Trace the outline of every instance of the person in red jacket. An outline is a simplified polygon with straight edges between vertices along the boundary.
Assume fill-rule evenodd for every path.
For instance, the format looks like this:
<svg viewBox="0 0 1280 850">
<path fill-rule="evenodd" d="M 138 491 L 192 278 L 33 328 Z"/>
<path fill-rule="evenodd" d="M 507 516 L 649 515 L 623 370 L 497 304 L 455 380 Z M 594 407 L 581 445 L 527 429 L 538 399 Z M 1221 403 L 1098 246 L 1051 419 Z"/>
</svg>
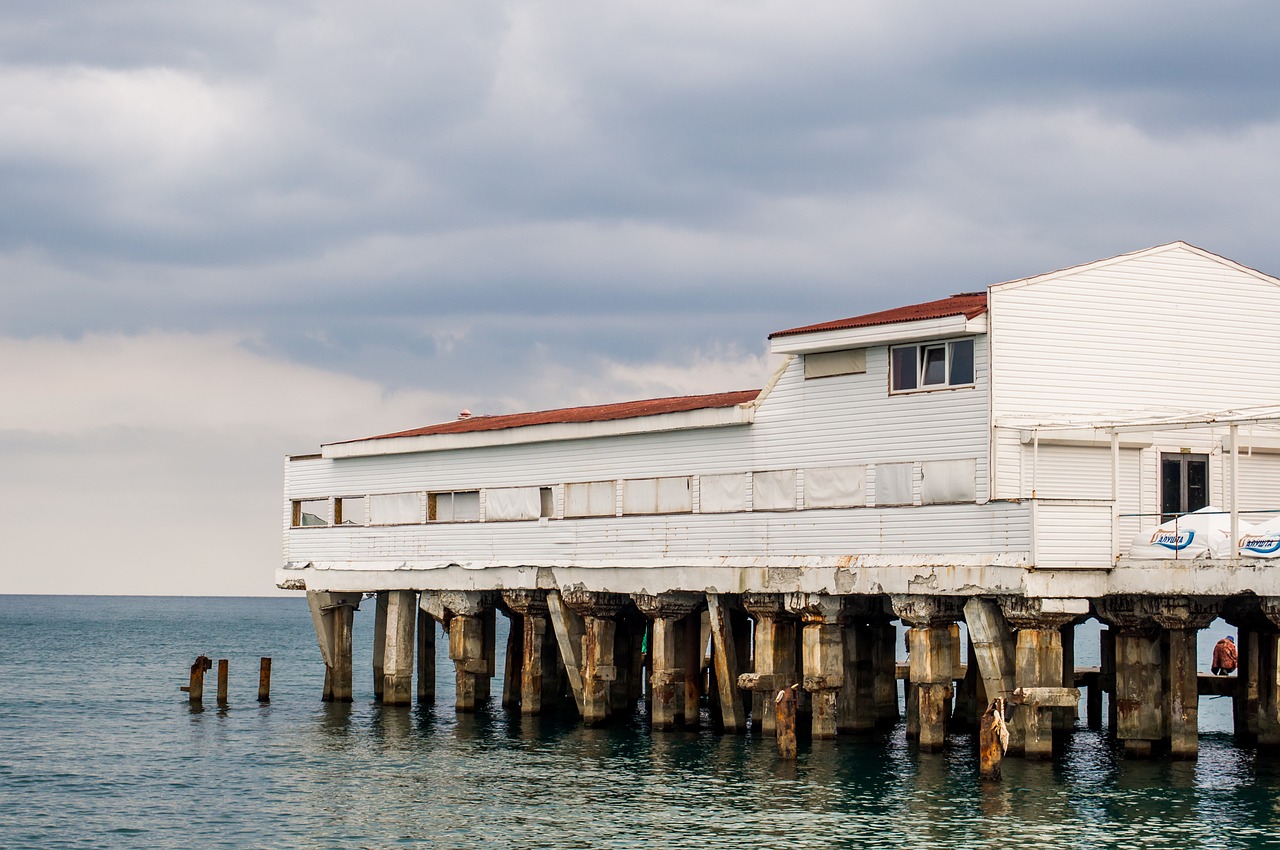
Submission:
<svg viewBox="0 0 1280 850">
<path fill-rule="evenodd" d="M 1230 635 L 1219 641 L 1214 648 L 1211 666 L 1212 673 L 1216 675 L 1227 675 L 1237 670 L 1238 660 L 1238 654 L 1234 640 Z"/>
</svg>

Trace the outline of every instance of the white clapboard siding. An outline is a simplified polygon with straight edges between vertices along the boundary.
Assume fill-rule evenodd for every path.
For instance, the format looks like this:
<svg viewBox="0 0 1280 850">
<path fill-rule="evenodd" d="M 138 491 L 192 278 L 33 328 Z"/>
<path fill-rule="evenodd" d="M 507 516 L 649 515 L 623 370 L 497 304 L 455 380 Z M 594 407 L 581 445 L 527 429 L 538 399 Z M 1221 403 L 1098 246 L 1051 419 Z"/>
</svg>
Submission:
<svg viewBox="0 0 1280 850">
<path fill-rule="evenodd" d="M 1074 446 L 1040 445 L 1038 453 L 1038 462 L 1032 463 L 1033 445 L 1025 444 L 1022 464 L 1026 479 L 1023 486 L 1024 493 L 1029 497 L 1034 487 L 1036 497 L 1042 499 L 1089 500 L 1111 500 L 1111 448 Z M 1121 449 L 1119 471 L 1120 515 L 1120 539 L 1127 542 L 1141 528 L 1153 522 L 1138 515 L 1158 510 L 1158 506 L 1144 501 L 1143 494 L 1145 481 L 1142 463 L 1142 449 Z M 1101 529 L 1092 529 L 1105 540 L 1105 548 L 1110 549 L 1110 510 L 1108 506 Z M 1091 512 L 1079 509 L 1076 514 L 1083 515 Z M 1033 467 L 1035 471 L 1034 486 L 1032 479 Z"/>
<path fill-rule="evenodd" d="M 1113 563 L 1110 502 L 1092 502 L 1067 500 L 1037 499 L 1033 506 L 1034 536 L 1033 561 L 1038 568 L 1109 568 Z"/>
<path fill-rule="evenodd" d="M 839 509 L 792 512 L 597 518 L 546 522 L 456 523 L 378 528 L 308 528 L 291 530 L 290 561 L 297 563 L 384 560 L 395 563 L 410 561 L 454 562 L 485 566 L 519 566 L 524 565 L 601 566 L 613 564 L 675 564 L 696 559 L 814 556 L 989 554 L 1029 551 L 1029 506 L 1008 503 L 999 505 L 945 505 L 900 509 Z"/>
<path fill-rule="evenodd" d="M 1014 414 L 1079 414 L 1140 409 L 1212 410 L 1272 403 L 1280 396 L 1280 334 L 1275 333 L 1274 317 L 1280 313 L 1280 286 L 1262 277 L 1186 247 L 1177 245 L 1040 279 L 996 285 L 990 289 L 990 321 L 995 371 L 992 386 L 993 413 L 997 418 Z"/>
<path fill-rule="evenodd" d="M 887 345 L 867 348 L 866 373 L 804 380 L 803 358 L 795 358 L 761 407 L 751 428 L 757 465 L 767 463 L 769 468 L 797 468 L 973 458 L 976 464 L 977 500 L 986 501 L 988 490 L 987 337 L 975 338 L 975 387 L 893 395 L 889 393 Z"/>
</svg>

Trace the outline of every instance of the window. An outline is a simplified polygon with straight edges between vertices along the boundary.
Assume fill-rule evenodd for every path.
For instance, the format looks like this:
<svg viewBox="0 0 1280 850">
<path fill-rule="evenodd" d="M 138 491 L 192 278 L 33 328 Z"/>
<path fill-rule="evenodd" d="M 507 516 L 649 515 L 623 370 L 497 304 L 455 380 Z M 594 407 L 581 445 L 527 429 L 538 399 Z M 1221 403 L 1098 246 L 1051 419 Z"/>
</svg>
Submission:
<svg viewBox="0 0 1280 850">
<path fill-rule="evenodd" d="M 335 500 L 335 506 L 334 525 L 363 525 L 365 521 L 365 502 L 364 497 L 343 497 Z"/>
<path fill-rule="evenodd" d="M 571 483 L 565 485 L 565 506 L 564 511 L 566 517 L 611 516 L 616 515 L 616 505 L 617 485 L 615 481 Z"/>
<path fill-rule="evenodd" d="M 623 481 L 623 515 L 644 514 L 686 513 L 692 511 L 692 497 L 689 477 L 672 478 L 642 479 Z"/>
<path fill-rule="evenodd" d="M 428 495 L 428 520 L 435 522 L 451 522 L 480 521 L 479 502 L 479 491 L 450 492 L 432 493 Z"/>
<path fill-rule="evenodd" d="M 413 524 L 422 522 L 421 502 L 420 493 L 398 493 L 396 494 L 379 494 L 370 496 L 370 525 L 380 525 Z"/>
<path fill-rule="evenodd" d="M 312 500 L 300 500 L 292 502 L 292 527 L 305 527 L 328 526 L 329 504 L 328 499 L 314 499 Z"/>
<path fill-rule="evenodd" d="M 758 511 L 796 510 L 796 469 L 752 473 L 752 510 Z"/>
<path fill-rule="evenodd" d="M 547 514 L 543 514 L 544 504 L 542 489 L 535 487 L 518 487 L 514 488 L 495 488 L 486 490 L 485 509 L 485 521 L 515 521 L 536 519 Z"/>
<path fill-rule="evenodd" d="M 970 339 L 896 347 L 891 349 L 890 379 L 892 392 L 910 392 L 972 385 L 974 381 L 974 341 Z"/>
<path fill-rule="evenodd" d="M 976 501 L 976 459 L 965 459 L 938 461 L 926 461 L 921 464 L 921 502 L 926 505 L 933 504 L 964 503 Z"/>
<path fill-rule="evenodd" d="M 1209 505 L 1209 494 L 1208 455 L 1185 453 L 1162 453 L 1160 457 L 1161 481 L 1161 523 L 1167 522 L 1178 515 L 1196 511 Z"/>
</svg>

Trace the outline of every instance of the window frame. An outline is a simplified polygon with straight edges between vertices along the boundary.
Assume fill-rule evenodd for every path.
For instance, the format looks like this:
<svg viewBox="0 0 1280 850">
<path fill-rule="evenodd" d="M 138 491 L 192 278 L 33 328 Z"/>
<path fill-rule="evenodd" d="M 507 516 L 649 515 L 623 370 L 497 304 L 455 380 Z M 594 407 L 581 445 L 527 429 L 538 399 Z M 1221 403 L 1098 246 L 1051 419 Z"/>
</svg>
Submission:
<svg viewBox="0 0 1280 850">
<path fill-rule="evenodd" d="M 974 336 L 949 339 L 932 340 L 901 345 L 890 346 L 888 350 L 888 379 L 890 395 L 906 395 L 954 389 L 973 388 L 976 384 L 976 344 Z M 915 385 L 905 388 L 896 387 L 897 371 L 895 364 L 896 352 L 911 351 L 914 361 Z M 954 356 L 955 346 L 967 344 L 970 350 L 971 380 L 965 383 L 951 383 L 952 374 L 955 363 Z M 940 383 L 924 383 L 928 365 L 927 352 L 942 349 L 943 353 L 942 367 L 944 380 Z"/>
</svg>

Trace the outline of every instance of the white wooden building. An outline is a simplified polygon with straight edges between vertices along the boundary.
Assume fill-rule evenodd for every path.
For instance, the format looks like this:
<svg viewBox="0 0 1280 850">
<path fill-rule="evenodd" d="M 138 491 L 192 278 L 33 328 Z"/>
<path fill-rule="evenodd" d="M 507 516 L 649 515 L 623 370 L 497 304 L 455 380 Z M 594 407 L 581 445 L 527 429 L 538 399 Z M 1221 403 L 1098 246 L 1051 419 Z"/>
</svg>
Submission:
<svg viewBox="0 0 1280 850">
<path fill-rule="evenodd" d="M 760 390 L 470 419 L 323 446 L 318 453 L 287 458 L 283 510 L 285 553 L 279 586 L 331 591 L 580 588 L 624 593 L 761 591 L 841 594 L 998 592 L 1050 598 L 1094 598 L 1112 593 L 1280 593 L 1268 561 L 1236 558 L 1135 560 L 1126 557 L 1134 535 L 1174 515 L 1212 505 L 1242 528 L 1280 512 L 1280 281 L 1185 243 L 1174 243 L 903 308 L 773 333 L 770 346 L 782 361 Z"/>
</svg>

